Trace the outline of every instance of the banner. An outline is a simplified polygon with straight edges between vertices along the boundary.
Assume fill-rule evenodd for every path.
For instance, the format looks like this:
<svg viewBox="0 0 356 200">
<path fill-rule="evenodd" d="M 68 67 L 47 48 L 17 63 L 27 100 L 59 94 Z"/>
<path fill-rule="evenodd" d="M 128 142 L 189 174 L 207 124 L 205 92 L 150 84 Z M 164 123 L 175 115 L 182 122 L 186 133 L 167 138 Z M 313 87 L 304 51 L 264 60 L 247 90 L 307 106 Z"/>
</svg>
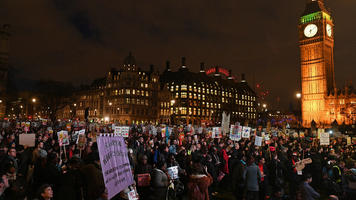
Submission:
<svg viewBox="0 0 356 200">
<path fill-rule="evenodd" d="M 108 198 L 110 199 L 123 190 L 134 183 L 134 182 L 128 157 L 127 148 L 124 141 L 123 137 L 110 135 L 106 136 L 101 134 L 97 139 L 99 153 L 102 171 L 104 179 L 105 185 L 108 191 Z"/>
<path fill-rule="evenodd" d="M 320 145 L 330 145 L 330 140 L 329 135 L 330 137 L 329 133 L 321 133 L 320 138 Z"/>
<path fill-rule="evenodd" d="M 255 139 L 255 146 L 262 146 L 262 137 L 256 136 Z"/>
<path fill-rule="evenodd" d="M 249 127 L 243 126 L 242 131 L 242 138 L 250 138 L 250 134 L 251 128 Z"/>
<path fill-rule="evenodd" d="M 222 131 L 224 135 L 228 133 L 229 132 L 230 118 L 230 113 L 228 116 L 225 111 L 224 111 L 222 115 L 222 121 L 221 125 L 222 127 Z"/>
<path fill-rule="evenodd" d="M 19 144 L 24 146 L 33 147 L 35 146 L 35 138 L 36 140 L 35 134 L 20 134 L 19 137 Z"/>
</svg>

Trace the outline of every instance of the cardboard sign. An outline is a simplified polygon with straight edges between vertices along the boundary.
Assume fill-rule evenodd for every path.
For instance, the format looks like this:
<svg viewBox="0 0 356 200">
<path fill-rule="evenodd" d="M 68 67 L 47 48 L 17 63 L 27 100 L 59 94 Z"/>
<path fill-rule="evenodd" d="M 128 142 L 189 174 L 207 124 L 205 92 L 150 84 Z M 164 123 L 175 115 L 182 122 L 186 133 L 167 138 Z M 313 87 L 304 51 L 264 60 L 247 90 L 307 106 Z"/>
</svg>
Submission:
<svg viewBox="0 0 356 200">
<path fill-rule="evenodd" d="M 35 146 L 35 138 L 36 140 L 35 134 L 20 134 L 19 137 L 19 144 L 24 146 L 33 147 Z"/>
<path fill-rule="evenodd" d="M 178 166 L 175 166 L 167 168 L 168 175 L 171 177 L 169 178 L 173 180 L 176 179 L 180 178 L 178 176 Z"/>
<path fill-rule="evenodd" d="M 242 138 L 250 138 L 250 134 L 251 128 L 249 127 L 243 126 L 242 131 Z"/>
<path fill-rule="evenodd" d="M 351 145 L 352 144 L 351 141 L 351 137 L 349 135 L 347 138 L 347 145 Z"/>
<path fill-rule="evenodd" d="M 69 145 L 69 141 L 68 132 L 66 131 L 61 131 L 57 133 L 59 145 L 62 146 L 64 146 Z"/>
<path fill-rule="evenodd" d="M 141 187 L 146 187 L 150 186 L 150 182 L 151 178 L 149 173 L 145 173 L 147 174 L 138 174 L 137 176 L 138 182 L 138 186 Z"/>
<path fill-rule="evenodd" d="M 320 138 L 320 145 L 330 145 L 330 138 L 328 137 L 330 137 L 329 133 L 321 133 Z"/>
<path fill-rule="evenodd" d="M 262 146 L 262 139 L 264 138 L 257 136 L 255 138 L 255 146 Z"/>
<path fill-rule="evenodd" d="M 212 138 L 221 138 L 222 136 L 222 132 L 221 127 L 213 127 Z"/>
</svg>

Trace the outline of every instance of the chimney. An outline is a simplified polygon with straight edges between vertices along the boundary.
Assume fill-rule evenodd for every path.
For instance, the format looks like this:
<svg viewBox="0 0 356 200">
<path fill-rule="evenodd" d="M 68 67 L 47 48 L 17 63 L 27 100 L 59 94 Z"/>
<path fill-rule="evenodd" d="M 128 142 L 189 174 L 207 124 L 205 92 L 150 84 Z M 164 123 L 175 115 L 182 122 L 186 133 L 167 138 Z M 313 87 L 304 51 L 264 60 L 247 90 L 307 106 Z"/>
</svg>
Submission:
<svg viewBox="0 0 356 200">
<path fill-rule="evenodd" d="M 166 63 L 166 71 L 171 71 L 170 66 L 170 61 L 167 60 Z"/>
<path fill-rule="evenodd" d="M 246 82 L 245 75 L 243 72 L 241 75 L 241 82 Z"/>
<path fill-rule="evenodd" d="M 204 62 L 201 62 L 200 65 L 200 71 L 201 73 L 205 73 L 205 71 Z"/>
<path fill-rule="evenodd" d="M 184 57 L 182 57 L 182 68 L 186 68 L 186 58 Z"/>
</svg>

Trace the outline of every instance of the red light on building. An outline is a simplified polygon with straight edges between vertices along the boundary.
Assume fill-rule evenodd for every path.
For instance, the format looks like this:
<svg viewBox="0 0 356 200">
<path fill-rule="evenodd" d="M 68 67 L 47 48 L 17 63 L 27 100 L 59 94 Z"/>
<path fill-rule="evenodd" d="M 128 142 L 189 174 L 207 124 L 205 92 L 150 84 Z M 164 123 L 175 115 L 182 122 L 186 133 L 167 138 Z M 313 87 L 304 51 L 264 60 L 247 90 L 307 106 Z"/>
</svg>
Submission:
<svg viewBox="0 0 356 200">
<path fill-rule="evenodd" d="M 227 77 L 231 76 L 230 75 L 228 70 L 224 68 L 218 68 L 212 67 L 214 68 L 211 68 L 207 70 L 206 71 L 206 75 L 210 75 L 211 74 L 216 73 L 216 69 L 218 69 L 218 73 L 225 75 Z"/>
</svg>

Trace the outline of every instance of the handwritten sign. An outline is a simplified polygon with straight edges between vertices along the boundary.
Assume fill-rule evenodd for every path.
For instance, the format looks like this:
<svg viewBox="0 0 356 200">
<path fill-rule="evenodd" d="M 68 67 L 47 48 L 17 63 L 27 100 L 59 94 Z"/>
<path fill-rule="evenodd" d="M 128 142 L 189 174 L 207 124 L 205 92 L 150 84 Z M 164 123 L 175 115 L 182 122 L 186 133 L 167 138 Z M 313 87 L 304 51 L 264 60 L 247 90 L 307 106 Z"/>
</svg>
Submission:
<svg viewBox="0 0 356 200">
<path fill-rule="evenodd" d="M 123 137 L 117 136 L 106 136 L 101 135 L 97 139 L 99 153 L 102 172 L 106 188 L 108 189 L 108 198 L 110 199 L 123 190 L 134 183 L 134 182 L 128 157 L 127 148 L 124 141 Z"/>
</svg>

